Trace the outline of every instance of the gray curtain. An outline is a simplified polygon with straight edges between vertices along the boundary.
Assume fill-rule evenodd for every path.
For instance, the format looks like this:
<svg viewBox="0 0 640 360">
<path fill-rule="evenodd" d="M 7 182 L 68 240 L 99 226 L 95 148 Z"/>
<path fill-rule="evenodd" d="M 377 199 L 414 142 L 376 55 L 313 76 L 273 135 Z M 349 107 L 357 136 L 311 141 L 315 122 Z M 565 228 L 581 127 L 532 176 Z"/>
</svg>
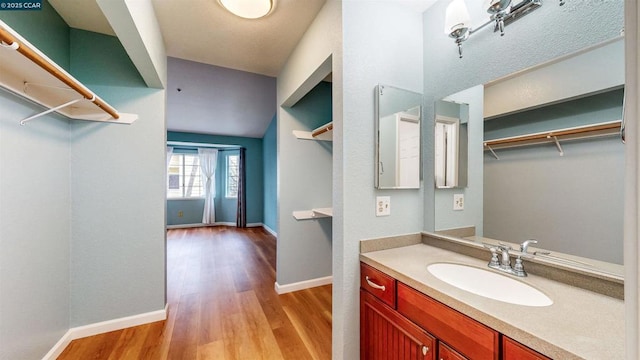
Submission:
<svg viewBox="0 0 640 360">
<path fill-rule="evenodd" d="M 246 149 L 241 147 L 239 155 L 239 172 L 238 177 L 237 212 L 236 226 L 239 228 L 246 228 L 246 180 L 245 153 Z"/>
</svg>

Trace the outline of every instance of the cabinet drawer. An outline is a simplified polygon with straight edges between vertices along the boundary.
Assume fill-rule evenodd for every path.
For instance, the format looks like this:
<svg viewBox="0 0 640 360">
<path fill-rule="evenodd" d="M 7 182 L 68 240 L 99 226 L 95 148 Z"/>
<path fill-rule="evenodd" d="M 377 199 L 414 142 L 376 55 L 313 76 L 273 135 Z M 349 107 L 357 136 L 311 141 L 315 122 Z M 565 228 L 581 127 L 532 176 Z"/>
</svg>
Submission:
<svg viewBox="0 0 640 360">
<path fill-rule="evenodd" d="M 477 360 L 497 360 L 499 355 L 499 333 L 468 317 L 401 283 L 397 284 L 397 308 L 400 313 L 423 328 L 427 331 L 470 359 Z"/>
<path fill-rule="evenodd" d="M 361 263 L 361 288 L 372 294 L 391 307 L 395 309 L 396 305 L 396 280 L 393 278 L 379 271 L 368 265 Z"/>
<path fill-rule="evenodd" d="M 505 336 L 503 336 L 502 350 L 503 356 L 503 360 L 549 360 L 551 359 Z"/>
<path fill-rule="evenodd" d="M 443 343 L 440 342 L 438 346 L 438 360 L 467 360 L 467 358 L 466 358 L 457 352 L 447 346 Z"/>
</svg>

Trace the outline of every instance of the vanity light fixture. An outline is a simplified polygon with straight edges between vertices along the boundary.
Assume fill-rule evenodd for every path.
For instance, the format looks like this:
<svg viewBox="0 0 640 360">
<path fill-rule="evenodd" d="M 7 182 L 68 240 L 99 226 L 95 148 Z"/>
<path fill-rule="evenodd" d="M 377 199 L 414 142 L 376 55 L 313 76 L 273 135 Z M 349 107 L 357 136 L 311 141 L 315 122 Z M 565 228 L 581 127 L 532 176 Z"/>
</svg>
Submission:
<svg viewBox="0 0 640 360">
<path fill-rule="evenodd" d="M 445 34 L 454 39 L 458 47 L 459 57 L 462 58 L 462 42 L 466 41 L 471 35 L 488 25 L 494 22 L 494 31 L 500 31 L 500 35 L 504 37 L 504 26 L 516 20 L 542 5 L 542 0 L 503 0 L 485 0 L 484 8 L 490 16 L 489 20 L 478 27 L 472 29 L 470 25 L 470 17 L 464 0 L 453 0 L 446 9 L 445 22 Z"/>
<path fill-rule="evenodd" d="M 221 5 L 227 10 L 237 16 L 248 19 L 256 19 L 261 18 L 273 12 L 275 0 L 218 0 Z"/>
</svg>

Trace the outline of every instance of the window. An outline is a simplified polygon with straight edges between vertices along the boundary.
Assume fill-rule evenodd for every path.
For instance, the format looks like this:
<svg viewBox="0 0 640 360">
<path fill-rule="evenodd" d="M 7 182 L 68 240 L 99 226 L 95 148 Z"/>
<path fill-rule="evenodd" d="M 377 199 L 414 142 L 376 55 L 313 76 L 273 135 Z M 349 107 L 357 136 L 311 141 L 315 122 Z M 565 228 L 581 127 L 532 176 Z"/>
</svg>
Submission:
<svg viewBox="0 0 640 360">
<path fill-rule="evenodd" d="M 229 155 L 227 158 L 227 168 L 226 191 L 226 198 L 237 198 L 238 193 L 239 163 L 239 155 Z"/>
<path fill-rule="evenodd" d="M 170 161 L 168 169 L 167 194 L 167 198 L 202 198 L 204 193 L 198 154 L 173 154 Z"/>
</svg>

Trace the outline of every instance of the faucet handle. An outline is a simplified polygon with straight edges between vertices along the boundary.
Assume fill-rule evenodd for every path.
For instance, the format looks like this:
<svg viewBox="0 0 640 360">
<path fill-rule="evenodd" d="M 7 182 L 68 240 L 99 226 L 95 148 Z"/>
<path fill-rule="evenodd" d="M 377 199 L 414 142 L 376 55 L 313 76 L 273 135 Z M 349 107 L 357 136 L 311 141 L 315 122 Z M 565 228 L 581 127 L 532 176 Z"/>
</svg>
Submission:
<svg viewBox="0 0 640 360">
<path fill-rule="evenodd" d="M 527 275 L 526 270 L 525 272 L 521 257 L 519 255 L 516 259 L 515 264 L 513 270 L 513 274 L 520 277 L 526 277 Z"/>
<path fill-rule="evenodd" d="M 528 254 L 528 246 L 531 244 L 537 244 L 538 242 L 538 241 L 534 239 L 530 239 L 525 241 L 520 245 L 520 251 L 521 253 Z"/>
</svg>

